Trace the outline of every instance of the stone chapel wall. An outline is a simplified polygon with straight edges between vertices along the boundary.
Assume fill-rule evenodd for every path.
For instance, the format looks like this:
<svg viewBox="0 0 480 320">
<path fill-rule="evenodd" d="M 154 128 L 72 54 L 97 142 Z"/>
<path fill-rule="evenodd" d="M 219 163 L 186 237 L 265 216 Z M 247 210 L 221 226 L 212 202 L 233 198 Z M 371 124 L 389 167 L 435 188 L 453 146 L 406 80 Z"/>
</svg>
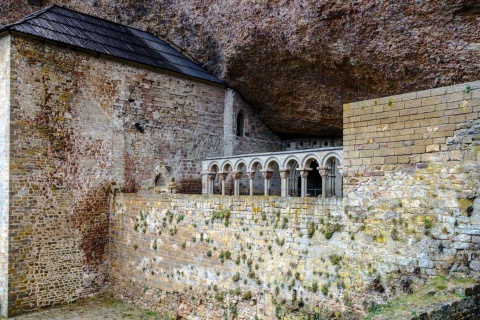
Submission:
<svg viewBox="0 0 480 320">
<path fill-rule="evenodd" d="M 0 314 L 6 314 L 8 299 L 8 234 L 9 212 L 9 148 L 10 138 L 9 129 L 10 107 L 10 36 L 0 38 Z"/>
<path fill-rule="evenodd" d="M 9 314 L 16 314 L 55 304 L 68 302 L 106 289 L 109 271 L 107 248 L 109 232 L 110 197 L 114 192 L 144 189 L 153 186 L 153 169 L 160 163 L 171 166 L 177 183 L 187 190 L 193 191 L 201 184 L 200 159 L 223 153 L 223 118 L 224 88 L 94 55 L 18 36 L 12 36 L 12 65 L 10 137 L 10 195 L 11 193 L 9 243 Z"/>
<path fill-rule="evenodd" d="M 283 144 L 279 137 L 274 133 L 263 123 L 260 120 L 251 107 L 245 102 L 241 96 L 232 89 L 228 89 L 225 96 L 224 125 L 224 138 L 225 143 L 223 156 L 227 156 L 256 153 L 282 151 L 283 149 Z M 242 113 L 244 117 L 244 131 L 242 135 L 237 135 L 237 123 L 239 113 Z"/>
</svg>

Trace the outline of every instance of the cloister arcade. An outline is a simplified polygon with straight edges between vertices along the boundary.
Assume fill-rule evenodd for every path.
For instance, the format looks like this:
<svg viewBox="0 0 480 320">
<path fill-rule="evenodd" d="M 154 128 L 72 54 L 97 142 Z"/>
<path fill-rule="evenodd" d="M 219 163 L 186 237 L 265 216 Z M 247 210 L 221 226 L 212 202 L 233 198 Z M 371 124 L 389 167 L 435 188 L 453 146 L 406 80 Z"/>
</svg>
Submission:
<svg viewBox="0 0 480 320">
<path fill-rule="evenodd" d="M 202 161 L 202 194 L 237 195 L 266 195 L 288 197 L 342 197 L 343 170 L 343 151 L 341 147 L 332 147 L 303 150 L 253 154 L 224 157 L 210 158 Z"/>
</svg>

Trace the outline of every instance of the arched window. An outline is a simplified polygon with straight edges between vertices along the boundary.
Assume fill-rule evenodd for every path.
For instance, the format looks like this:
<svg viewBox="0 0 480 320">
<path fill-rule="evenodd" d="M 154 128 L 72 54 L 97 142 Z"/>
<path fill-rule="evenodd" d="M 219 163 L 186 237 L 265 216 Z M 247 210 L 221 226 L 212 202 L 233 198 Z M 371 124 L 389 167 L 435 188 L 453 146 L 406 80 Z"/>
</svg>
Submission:
<svg viewBox="0 0 480 320">
<path fill-rule="evenodd" d="M 245 118 L 242 112 L 239 112 L 237 116 L 237 128 L 236 135 L 242 137 L 245 135 Z"/>
</svg>

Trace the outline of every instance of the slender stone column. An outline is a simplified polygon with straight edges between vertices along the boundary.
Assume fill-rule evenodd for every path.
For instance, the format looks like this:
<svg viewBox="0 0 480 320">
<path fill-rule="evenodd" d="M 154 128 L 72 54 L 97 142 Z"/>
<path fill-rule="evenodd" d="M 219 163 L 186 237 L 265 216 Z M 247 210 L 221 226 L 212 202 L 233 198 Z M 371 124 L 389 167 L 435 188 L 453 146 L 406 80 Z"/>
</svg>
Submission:
<svg viewBox="0 0 480 320">
<path fill-rule="evenodd" d="M 216 175 L 217 174 L 212 172 L 208 174 L 207 193 L 208 194 L 214 194 L 214 182 Z"/>
<path fill-rule="evenodd" d="M 307 179 L 309 171 L 313 171 L 312 170 L 311 168 L 297 168 L 298 172 L 299 171 L 301 178 L 301 197 L 306 197 L 307 195 Z"/>
<path fill-rule="evenodd" d="M 336 196 L 343 197 L 343 183 L 344 171 L 344 167 L 342 166 L 338 166 L 337 168 L 340 174 L 342 183 L 340 190 L 340 194 Z"/>
<path fill-rule="evenodd" d="M 288 197 L 288 189 L 289 181 L 290 169 L 282 169 L 281 171 L 280 169 L 281 185 L 281 196 L 284 197 Z"/>
<path fill-rule="evenodd" d="M 249 178 L 249 190 L 250 196 L 253 196 L 254 187 L 254 183 L 255 171 L 247 171 L 247 174 Z"/>
<path fill-rule="evenodd" d="M 228 175 L 228 173 L 222 173 L 224 172 L 220 173 L 221 185 L 222 193 L 223 197 L 225 195 L 226 185 L 226 179 Z"/>
<path fill-rule="evenodd" d="M 262 175 L 264 179 L 264 195 L 269 195 L 270 184 L 270 180 L 273 174 L 273 172 L 272 171 L 262 170 Z"/>
<path fill-rule="evenodd" d="M 324 166 L 322 166 L 317 168 L 322 179 L 322 198 L 325 199 L 326 197 L 326 182 L 328 175 L 328 167 Z"/>
<path fill-rule="evenodd" d="M 240 190 L 240 180 L 242 176 L 242 171 L 235 171 L 234 173 L 233 171 L 234 183 L 234 194 L 235 196 L 239 196 Z"/>
</svg>

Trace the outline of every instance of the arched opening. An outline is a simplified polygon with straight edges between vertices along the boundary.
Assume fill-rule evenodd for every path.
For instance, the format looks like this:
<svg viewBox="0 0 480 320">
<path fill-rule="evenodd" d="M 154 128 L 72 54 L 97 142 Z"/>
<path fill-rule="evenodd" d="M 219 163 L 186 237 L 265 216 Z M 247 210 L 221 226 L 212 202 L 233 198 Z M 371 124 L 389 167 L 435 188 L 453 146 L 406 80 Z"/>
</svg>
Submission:
<svg viewBox="0 0 480 320">
<path fill-rule="evenodd" d="M 223 168 L 222 174 L 225 173 L 227 174 L 224 182 L 225 184 L 225 195 L 233 195 L 234 191 L 234 182 L 233 173 L 232 175 L 233 170 L 232 166 L 228 163 L 224 165 Z"/>
<path fill-rule="evenodd" d="M 309 172 L 307 179 L 307 196 L 313 197 L 317 197 L 322 195 L 322 179 L 318 170 L 319 165 L 317 161 L 313 160 L 310 164 L 309 168 L 313 169 Z"/>
<path fill-rule="evenodd" d="M 238 183 L 239 193 L 239 195 L 248 195 L 249 193 L 249 178 L 247 172 L 247 168 L 246 163 L 242 162 L 241 162 L 236 165 L 236 167 L 235 171 L 237 172 L 241 172 L 241 176 Z"/>
<path fill-rule="evenodd" d="M 212 188 L 211 192 L 214 194 L 221 194 L 221 190 L 220 181 L 218 173 L 219 169 L 217 165 L 215 164 L 210 168 L 209 172 L 212 173 L 212 179 L 213 177 L 212 184 Z"/>
<path fill-rule="evenodd" d="M 156 187 L 162 187 L 166 185 L 166 181 L 164 176 L 160 173 L 159 172 L 155 178 L 154 183 L 155 188 Z"/>
<path fill-rule="evenodd" d="M 338 168 L 340 165 L 340 161 L 336 157 L 332 157 L 327 160 L 326 165 L 328 169 L 326 181 L 326 197 L 342 197 L 342 186 L 343 180 Z"/>
<path fill-rule="evenodd" d="M 236 135 L 240 137 L 244 137 L 245 135 L 245 118 L 242 112 L 239 112 L 237 116 L 237 126 Z"/>
<path fill-rule="evenodd" d="M 255 174 L 253 174 L 252 193 L 254 195 L 263 195 L 263 189 L 264 183 L 261 170 L 262 170 L 262 166 L 260 162 L 256 162 L 251 165 L 251 172 Z"/>
<path fill-rule="evenodd" d="M 269 159 L 266 165 L 266 170 L 271 173 L 270 177 L 269 178 L 269 185 L 267 195 L 274 196 L 280 196 L 281 194 L 281 186 L 280 167 L 277 159 Z"/>
<path fill-rule="evenodd" d="M 296 197 L 300 196 L 301 190 L 300 191 L 301 184 L 299 171 L 296 169 L 299 167 L 299 163 L 295 160 L 290 160 L 287 165 L 287 167 L 290 171 L 289 174 L 287 195 L 292 197 Z"/>
</svg>

